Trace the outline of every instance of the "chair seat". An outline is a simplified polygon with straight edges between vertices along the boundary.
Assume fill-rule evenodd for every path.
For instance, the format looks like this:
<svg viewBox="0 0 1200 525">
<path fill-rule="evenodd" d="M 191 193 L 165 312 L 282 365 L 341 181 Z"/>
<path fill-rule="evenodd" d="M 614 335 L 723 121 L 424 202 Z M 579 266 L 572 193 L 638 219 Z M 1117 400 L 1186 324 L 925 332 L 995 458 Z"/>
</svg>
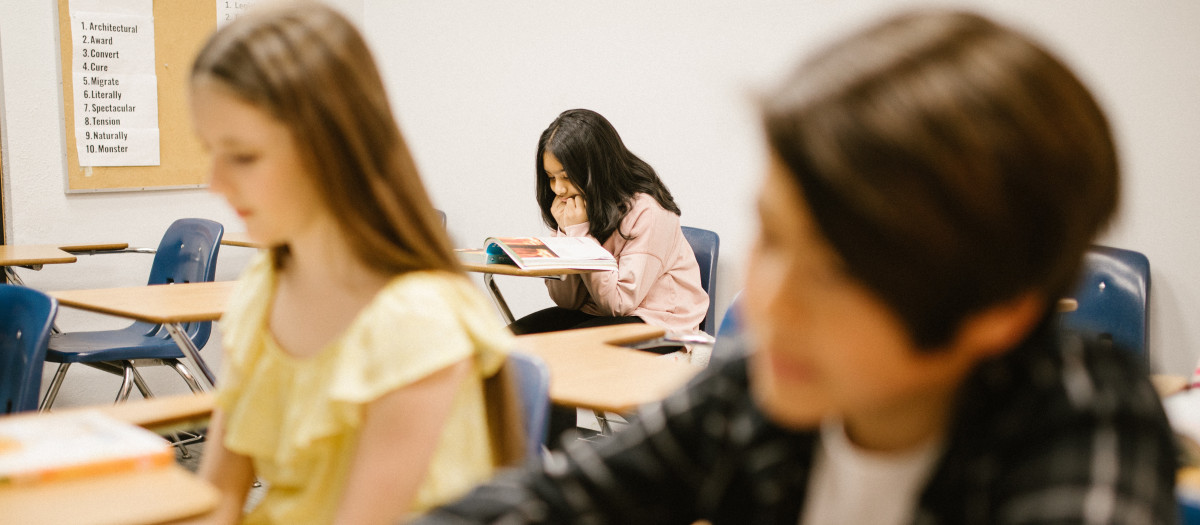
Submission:
<svg viewBox="0 0 1200 525">
<path fill-rule="evenodd" d="M 115 361 L 130 359 L 183 359 L 182 351 L 165 330 L 158 325 L 139 322 L 122 329 L 115 330 L 65 333 L 51 335 L 46 361 L 60 363 L 81 363 Z"/>
</svg>

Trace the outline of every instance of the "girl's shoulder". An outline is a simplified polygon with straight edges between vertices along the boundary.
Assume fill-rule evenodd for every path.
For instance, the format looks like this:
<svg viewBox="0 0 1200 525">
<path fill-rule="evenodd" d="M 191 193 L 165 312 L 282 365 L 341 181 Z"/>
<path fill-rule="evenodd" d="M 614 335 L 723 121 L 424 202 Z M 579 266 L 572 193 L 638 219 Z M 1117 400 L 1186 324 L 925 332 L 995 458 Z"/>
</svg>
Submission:
<svg viewBox="0 0 1200 525">
<path fill-rule="evenodd" d="M 623 219 L 623 226 L 630 227 L 640 224 L 646 227 L 658 226 L 663 227 L 679 227 L 679 216 L 666 209 L 652 196 L 646 193 L 636 193 L 629 201 L 629 207 Z"/>
<path fill-rule="evenodd" d="M 385 317 L 403 317 L 411 319 L 423 319 L 428 325 L 478 325 L 476 318 L 491 320 L 490 303 L 465 275 L 441 270 L 410 271 L 393 277 L 378 294 L 371 307 L 375 315 Z"/>
</svg>

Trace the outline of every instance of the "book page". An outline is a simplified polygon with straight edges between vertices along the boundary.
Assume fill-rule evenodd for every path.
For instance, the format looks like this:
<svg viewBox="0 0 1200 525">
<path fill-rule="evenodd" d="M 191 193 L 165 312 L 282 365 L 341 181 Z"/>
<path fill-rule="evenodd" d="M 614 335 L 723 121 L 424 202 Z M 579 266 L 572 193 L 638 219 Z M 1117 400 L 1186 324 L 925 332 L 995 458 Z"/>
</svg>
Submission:
<svg viewBox="0 0 1200 525">
<path fill-rule="evenodd" d="M 553 237 L 544 239 L 545 246 L 561 259 L 584 261 L 599 260 L 613 260 L 613 256 L 596 241 L 588 237 Z"/>
</svg>

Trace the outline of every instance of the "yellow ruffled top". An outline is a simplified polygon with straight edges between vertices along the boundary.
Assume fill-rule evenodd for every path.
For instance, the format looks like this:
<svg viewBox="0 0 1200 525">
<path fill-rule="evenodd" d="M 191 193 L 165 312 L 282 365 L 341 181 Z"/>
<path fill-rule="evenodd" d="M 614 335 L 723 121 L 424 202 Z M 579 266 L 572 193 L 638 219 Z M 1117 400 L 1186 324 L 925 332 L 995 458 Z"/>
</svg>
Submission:
<svg viewBox="0 0 1200 525">
<path fill-rule="evenodd" d="M 328 523 L 333 519 L 346 482 L 366 403 L 465 358 L 474 357 L 476 375 L 461 384 L 427 473 L 411 509 L 417 513 L 457 497 L 492 474 L 493 465 L 481 382 L 499 369 L 513 340 L 480 293 L 466 278 L 449 273 L 428 271 L 402 274 L 389 281 L 340 336 L 314 356 L 298 359 L 282 351 L 268 331 L 268 314 L 277 276 L 268 253 L 259 255 L 247 269 L 221 323 L 225 356 L 216 402 L 226 417 L 225 447 L 252 459 L 256 475 L 270 487 L 260 504 L 246 518 L 245 523 Z"/>
</svg>

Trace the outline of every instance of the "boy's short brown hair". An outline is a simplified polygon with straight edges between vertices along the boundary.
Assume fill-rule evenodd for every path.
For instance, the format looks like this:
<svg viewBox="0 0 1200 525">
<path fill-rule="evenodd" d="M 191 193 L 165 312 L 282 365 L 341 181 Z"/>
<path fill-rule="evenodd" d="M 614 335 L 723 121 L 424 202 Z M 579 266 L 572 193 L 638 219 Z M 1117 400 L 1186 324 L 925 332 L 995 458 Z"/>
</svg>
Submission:
<svg viewBox="0 0 1200 525">
<path fill-rule="evenodd" d="M 1116 155 L 1107 119 L 1086 88 L 1066 66 L 1028 38 L 975 14 L 925 11 L 896 16 L 841 41 L 812 58 L 762 103 L 768 143 L 794 176 L 821 231 L 841 257 L 850 274 L 874 291 L 905 323 L 918 347 L 933 348 L 949 341 L 965 316 L 1028 291 L 1042 292 L 1051 301 L 1070 288 L 1083 252 L 1117 207 L 1119 183 Z"/>
</svg>

